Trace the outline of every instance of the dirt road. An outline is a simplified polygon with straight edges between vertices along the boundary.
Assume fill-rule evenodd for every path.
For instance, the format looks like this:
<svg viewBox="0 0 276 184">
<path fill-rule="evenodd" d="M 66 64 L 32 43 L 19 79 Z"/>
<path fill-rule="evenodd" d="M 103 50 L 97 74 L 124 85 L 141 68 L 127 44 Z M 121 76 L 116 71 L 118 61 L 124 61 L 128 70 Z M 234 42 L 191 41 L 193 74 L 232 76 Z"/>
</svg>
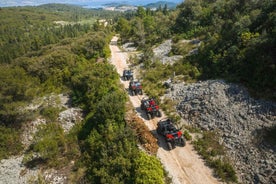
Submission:
<svg viewBox="0 0 276 184">
<path fill-rule="evenodd" d="M 170 151 L 168 151 L 164 142 L 158 136 L 159 142 L 159 148 L 157 154 L 158 157 L 162 163 L 166 171 L 168 171 L 170 177 L 172 177 L 172 182 L 175 184 L 214 184 L 219 183 L 217 179 L 212 176 L 212 170 L 205 166 L 203 161 L 197 154 L 188 142 L 185 147 L 177 147 Z M 111 42 L 110 46 L 111 52 L 111 62 L 116 68 L 118 73 L 122 76 L 123 70 L 128 67 L 127 58 L 128 60 L 128 53 L 121 51 L 115 44 L 118 38 L 114 37 Z M 143 97 L 143 95 L 136 96 L 130 96 L 130 100 L 136 110 L 138 115 L 142 118 L 149 129 L 151 131 L 154 133 L 156 128 L 157 122 L 165 116 L 159 118 L 155 118 L 151 120 L 146 120 L 140 108 L 140 101 Z M 127 89 L 129 82 L 121 80 L 121 81 Z"/>
</svg>

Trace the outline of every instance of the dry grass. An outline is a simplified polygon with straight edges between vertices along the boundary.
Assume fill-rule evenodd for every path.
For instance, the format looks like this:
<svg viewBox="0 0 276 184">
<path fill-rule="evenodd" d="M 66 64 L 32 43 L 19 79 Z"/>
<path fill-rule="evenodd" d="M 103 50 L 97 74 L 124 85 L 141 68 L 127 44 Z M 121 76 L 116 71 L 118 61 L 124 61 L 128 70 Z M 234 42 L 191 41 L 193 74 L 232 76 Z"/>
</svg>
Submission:
<svg viewBox="0 0 276 184">
<path fill-rule="evenodd" d="M 127 111 L 125 119 L 127 123 L 127 124 L 135 133 L 139 142 L 144 149 L 151 154 L 156 154 L 159 146 L 158 145 L 157 140 L 145 124 L 143 120 L 139 117 L 137 115 L 133 110 L 129 108 Z M 131 106 L 130 103 L 128 107 Z"/>
</svg>

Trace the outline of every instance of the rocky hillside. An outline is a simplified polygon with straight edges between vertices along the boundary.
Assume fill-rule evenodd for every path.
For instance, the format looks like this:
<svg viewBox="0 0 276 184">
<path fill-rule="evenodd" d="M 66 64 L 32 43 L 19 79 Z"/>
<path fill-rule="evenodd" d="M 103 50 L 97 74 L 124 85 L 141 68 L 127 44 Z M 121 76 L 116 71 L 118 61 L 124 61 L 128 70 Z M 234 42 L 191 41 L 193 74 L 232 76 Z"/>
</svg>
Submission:
<svg viewBox="0 0 276 184">
<path fill-rule="evenodd" d="M 220 133 L 221 141 L 227 149 L 228 156 L 231 158 L 240 179 L 243 183 L 276 183 L 276 144 L 272 145 L 264 141 L 264 134 L 269 127 L 276 126 L 276 103 L 252 99 L 247 90 L 240 86 L 228 83 L 222 80 L 211 80 L 192 84 L 178 83 L 171 83 L 171 90 L 164 96 L 174 100 L 177 104 L 176 108 L 181 117 L 185 120 L 184 123 L 206 130 L 216 130 Z M 169 40 L 153 49 L 155 57 L 169 60 L 162 63 L 174 62 L 173 57 L 166 57 L 171 49 L 171 41 Z M 172 82 L 170 80 L 166 82 Z"/>
<path fill-rule="evenodd" d="M 173 90 L 169 92 L 166 96 L 178 102 L 177 109 L 182 118 L 186 120 L 190 124 L 201 128 L 205 130 L 218 130 L 221 136 L 221 141 L 225 146 L 229 155 L 232 160 L 238 175 L 243 183 L 276 183 L 276 145 L 272 145 L 265 143 L 263 135 L 267 128 L 271 127 L 276 125 L 276 105 L 275 103 L 252 99 L 246 90 L 239 86 L 234 84 L 229 84 L 220 80 L 211 80 L 187 85 L 183 83 L 173 84 Z"/>
<path fill-rule="evenodd" d="M 38 167 L 29 168 L 24 165 L 24 155 L 18 155 L 8 159 L 4 159 L 0 161 L 0 184 L 6 184 L 10 183 L 17 184 L 21 184 L 36 183 L 39 179 L 39 178 L 53 184 L 64 183 L 68 180 L 67 175 L 63 170 L 57 170 L 53 169 L 43 170 Z M 80 122 L 82 119 L 82 110 L 79 108 L 72 107 L 70 101 L 69 97 L 66 95 L 60 94 L 58 95 L 53 95 L 39 99 L 33 104 L 30 104 L 28 108 L 31 110 L 36 110 L 42 106 L 44 101 L 47 101 L 51 106 L 60 107 L 64 110 L 59 113 L 58 120 L 64 130 L 64 132 L 68 132 L 72 127 L 76 123 Z M 32 144 L 33 140 L 33 136 L 37 131 L 39 126 L 46 123 L 46 119 L 39 117 L 25 126 L 21 139 L 26 149 Z"/>
</svg>

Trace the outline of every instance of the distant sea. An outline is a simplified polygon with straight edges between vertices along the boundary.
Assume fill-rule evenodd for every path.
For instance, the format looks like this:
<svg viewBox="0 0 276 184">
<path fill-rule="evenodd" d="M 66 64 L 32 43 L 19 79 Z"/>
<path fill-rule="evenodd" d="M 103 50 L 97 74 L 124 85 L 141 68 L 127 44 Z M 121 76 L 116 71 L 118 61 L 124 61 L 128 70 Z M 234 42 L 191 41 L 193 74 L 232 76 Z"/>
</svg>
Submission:
<svg viewBox="0 0 276 184">
<path fill-rule="evenodd" d="M 146 5 L 152 3 L 154 3 L 160 1 L 164 1 L 171 2 L 179 4 L 185 0 L 0 0 L 0 7 L 22 6 L 36 6 L 44 4 L 54 3 L 69 4 L 81 6 L 85 8 L 100 8 L 104 7 L 105 4 L 115 3 L 126 4 L 135 6 Z"/>
</svg>

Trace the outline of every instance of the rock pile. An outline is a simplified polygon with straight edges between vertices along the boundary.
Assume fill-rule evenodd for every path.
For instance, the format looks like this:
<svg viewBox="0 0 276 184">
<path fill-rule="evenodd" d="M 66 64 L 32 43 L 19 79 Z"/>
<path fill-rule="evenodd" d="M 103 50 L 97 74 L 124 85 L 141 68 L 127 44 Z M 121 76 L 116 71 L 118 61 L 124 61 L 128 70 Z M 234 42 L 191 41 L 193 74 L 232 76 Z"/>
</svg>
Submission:
<svg viewBox="0 0 276 184">
<path fill-rule="evenodd" d="M 133 52 L 137 50 L 137 48 L 133 45 L 135 44 L 131 42 L 127 42 L 129 43 L 126 43 L 122 45 L 122 49 L 127 52 Z"/>
<path fill-rule="evenodd" d="M 164 64 L 171 63 L 169 64 L 173 64 L 174 62 L 179 60 L 183 58 L 183 56 L 179 55 L 169 56 L 170 50 L 171 52 L 172 44 L 172 40 L 167 40 L 161 44 L 157 47 L 153 49 L 154 55 L 155 58 L 159 60 Z"/>
<path fill-rule="evenodd" d="M 276 183 L 276 145 L 273 146 L 265 143 L 263 134 L 266 129 L 276 125 L 276 105 L 275 103 L 252 99 L 245 89 L 235 84 L 229 84 L 220 80 L 213 80 L 187 85 L 183 83 L 179 84 L 173 84 L 173 89 L 166 96 L 178 102 L 177 109 L 180 115 L 190 124 L 206 130 L 218 130 L 221 136 L 221 140 L 227 149 L 228 154 L 232 160 L 238 175 L 242 183 Z"/>
<path fill-rule="evenodd" d="M 20 157 L 13 157 L 8 159 L 4 159 L 0 161 L 0 183 L 3 184 L 25 184 L 32 183 L 32 181 L 36 180 L 38 172 L 38 170 L 36 169 L 32 170 L 28 169 L 27 170 L 23 164 L 22 165 L 23 156 L 18 156 Z"/>
<path fill-rule="evenodd" d="M 75 108 L 71 107 L 63 111 L 59 114 L 58 120 L 61 124 L 65 132 L 69 132 L 69 131 L 76 123 L 81 122 L 82 118 L 82 110 L 79 108 Z"/>
</svg>

